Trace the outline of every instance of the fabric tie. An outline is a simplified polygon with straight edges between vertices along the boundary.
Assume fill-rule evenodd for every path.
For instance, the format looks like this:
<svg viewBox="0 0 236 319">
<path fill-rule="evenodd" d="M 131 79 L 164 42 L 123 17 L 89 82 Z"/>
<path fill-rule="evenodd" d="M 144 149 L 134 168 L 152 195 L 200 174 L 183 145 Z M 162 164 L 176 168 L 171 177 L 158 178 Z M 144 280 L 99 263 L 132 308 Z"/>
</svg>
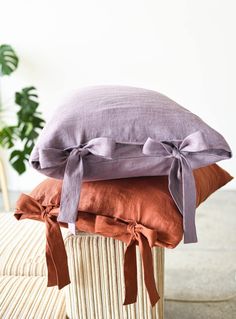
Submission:
<svg viewBox="0 0 236 319">
<path fill-rule="evenodd" d="M 94 232 L 109 237 L 120 238 L 128 244 L 125 252 L 124 261 L 125 295 L 124 305 L 130 304 L 136 302 L 137 298 L 137 275 L 136 252 L 136 244 L 139 245 L 143 266 L 145 283 L 152 306 L 156 304 L 159 298 L 155 283 L 151 247 L 155 246 L 157 238 L 157 232 L 142 225 L 133 222 L 129 223 L 124 222 L 105 216 L 97 215 L 94 221 Z M 66 251 L 59 224 L 56 218 L 59 209 L 55 208 L 51 211 L 51 206 L 44 207 L 33 198 L 25 194 L 21 194 L 17 202 L 17 208 L 14 215 L 18 220 L 27 218 L 31 219 L 44 221 L 46 226 L 46 257 L 48 273 L 48 286 L 56 286 L 60 289 L 69 284 L 70 282 Z"/>
<path fill-rule="evenodd" d="M 60 290 L 62 288 L 70 283 L 69 273 L 67 260 L 67 256 L 59 224 L 57 223 L 57 219 L 55 215 L 51 214 L 52 207 L 50 206 L 45 207 L 31 197 L 25 194 L 21 194 L 21 195 L 17 202 L 17 209 L 15 215 L 16 219 L 21 219 L 21 214 L 17 214 L 17 210 L 29 212 L 30 213 L 23 214 L 22 218 L 29 218 L 38 220 L 41 215 L 41 220 L 45 221 L 46 231 L 46 257 L 48 276 L 48 287 L 57 285 Z"/>
<path fill-rule="evenodd" d="M 108 159 L 111 159 L 115 146 L 115 142 L 112 138 L 99 137 L 91 140 L 87 143 L 77 147 L 66 149 L 62 151 L 57 149 L 44 149 L 39 152 L 41 167 L 42 169 L 56 166 L 65 165 L 65 169 L 62 190 L 60 210 L 58 217 L 58 221 L 67 223 L 71 232 L 75 234 L 76 227 L 75 224 L 77 218 L 79 201 L 84 168 L 84 157 L 91 153 L 91 154 Z"/>
<path fill-rule="evenodd" d="M 184 243 L 192 243 L 197 242 L 197 238 L 195 220 L 196 198 L 195 182 L 190 162 L 192 156 L 196 156 L 195 161 L 197 160 L 196 154 L 204 151 L 208 151 L 209 147 L 201 131 L 198 131 L 188 136 L 182 141 L 178 140 L 157 142 L 151 138 L 148 138 L 143 147 L 143 154 L 151 156 L 162 156 L 166 158 L 172 158 L 169 174 L 169 190 L 179 210 L 183 216 L 184 239 Z"/>
<path fill-rule="evenodd" d="M 129 237 L 129 241 L 125 252 L 124 261 L 125 294 L 124 305 L 135 303 L 137 299 L 137 273 L 136 250 L 136 242 L 139 246 L 140 252 L 141 254 L 143 267 L 145 284 L 148 292 L 150 301 L 152 306 L 154 306 L 160 298 L 157 291 L 155 282 L 152 256 L 151 247 L 153 247 L 155 243 L 157 235 L 156 231 L 147 228 L 143 225 L 131 222 L 127 226 L 127 223 L 119 221 L 103 216 L 97 216 L 96 220 L 95 231 L 97 233 L 101 233 L 106 236 L 111 237 L 116 236 L 120 234 L 127 234 Z"/>
</svg>

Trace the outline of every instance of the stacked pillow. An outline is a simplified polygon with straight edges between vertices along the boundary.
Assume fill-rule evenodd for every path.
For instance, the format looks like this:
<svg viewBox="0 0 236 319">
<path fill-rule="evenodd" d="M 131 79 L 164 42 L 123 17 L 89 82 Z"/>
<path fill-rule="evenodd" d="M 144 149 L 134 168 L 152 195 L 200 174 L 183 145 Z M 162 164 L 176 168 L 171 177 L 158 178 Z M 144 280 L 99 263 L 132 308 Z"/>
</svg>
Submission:
<svg viewBox="0 0 236 319">
<path fill-rule="evenodd" d="M 69 282 L 65 252 L 58 223 L 63 226 L 67 225 L 74 234 L 76 229 L 114 237 L 128 243 L 125 259 L 125 268 L 132 269 L 126 272 L 126 295 L 125 304 L 136 301 L 135 281 L 130 286 L 128 273 L 135 273 L 135 244 L 139 245 L 143 258 L 146 283 L 151 302 L 154 305 L 158 299 L 152 268 L 150 247 L 154 246 L 175 247 L 184 235 L 184 243 L 197 242 L 195 222 L 195 208 L 213 192 L 231 179 L 228 174 L 213 163 L 232 156 L 230 148 L 224 138 L 195 115 L 160 93 L 143 89 L 119 86 L 99 86 L 81 90 L 59 108 L 43 130 L 31 155 L 30 162 L 33 167 L 47 176 L 61 180 L 47 180 L 29 196 L 23 194 L 17 203 L 16 218 L 32 218 L 46 221 L 48 226 L 47 239 L 47 257 L 49 272 L 49 285 L 57 284 L 60 288 Z M 57 267 L 62 251 L 65 263 L 63 267 Z M 53 196 L 48 195 L 54 190 Z"/>
<path fill-rule="evenodd" d="M 82 180 L 90 181 L 142 176 L 152 176 L 169 175 L 169 190 L 183 217 L 184 229 L 184 242 L 189 243 L 197 241 L 195 222 L 195 187 L 192 169 L 202 167 L 216 162 L 231 157 L 231 151 L 224 138 L 195 115 L 182 107 L 167 97 L 157 92 L 138 88 L 119 86 L 99 86 L 82 89 L 57 109 L 51 120 L 46 125 L 30 158 L 31 165 L 40 172 L 50 177 L 63 179 L 61 206 L 58 221 L 69 223 L 74 232 L 77 215 L 77 207 L 79 202 Z"/>
<path fill-rule="evenodd" d="M 157 177 L 140 177 L 82 183 L 80 202 L 77 208 L 77 218 L 76 225 L 79 231 L 98 234 L 120 240 L 127 244 L 124 262 L 125 286 L 125 304 L 136 302 L 137 292 L 137 278 L 135 245 L 139 245 L 143 260 L 144 277 L 152 305 L 156 303 L 159 299 L 154 280 L 151 247 L 155 246 L 173 248 L 180 242 L 183 236 L 183 219 L 168 189 L 168 179 L 166 175 Z M 28 218 L 45 222 L 47 228 L 46 235 L 47 239 L 46 252 L 48 271 L 48 286 L 58 285 L 59 289 L 70 283 L 66 253 L 59 225 L 67 228 L 66 223 L 56 222 L 60 209 L 60 201 L 63 181 L 49 178 L 40 184 L 28 195 L 22 194 L 17 202 L 15 216 L 18 219 Z M 215 164 L 193 171 L 196 185 L 196 202 L 197 206 L 215 191 L 233 178 L 225 171 Z"/>
</svg>

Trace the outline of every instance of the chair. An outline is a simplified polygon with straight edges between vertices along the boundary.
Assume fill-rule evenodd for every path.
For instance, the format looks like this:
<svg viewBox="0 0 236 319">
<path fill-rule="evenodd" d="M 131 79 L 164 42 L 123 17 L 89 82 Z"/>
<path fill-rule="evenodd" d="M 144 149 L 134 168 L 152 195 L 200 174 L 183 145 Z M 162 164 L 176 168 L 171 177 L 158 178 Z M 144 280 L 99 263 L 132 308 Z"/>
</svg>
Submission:
<svg viewBox="0 0 236 319">
<path fill-rule="evenodd" d="M 8 192 L 6 176 L 2 159 L 0 157 L 0 183 L 2 192 L 4 208 L 5 211 L 10 211 L 10 202 Z"/>
</svg>

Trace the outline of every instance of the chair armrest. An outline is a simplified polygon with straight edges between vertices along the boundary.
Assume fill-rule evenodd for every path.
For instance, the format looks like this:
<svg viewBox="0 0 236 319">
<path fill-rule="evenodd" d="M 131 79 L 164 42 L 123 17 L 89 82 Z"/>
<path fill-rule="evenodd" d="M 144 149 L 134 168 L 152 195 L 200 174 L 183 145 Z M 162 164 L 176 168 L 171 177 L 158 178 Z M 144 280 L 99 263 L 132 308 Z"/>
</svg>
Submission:
<svg viewBox="0 0 236 319">
<path fill-rule="evenodd" d="M 92 234 L 79 233 L 77 236 L 70 235 L 65 238 L 65 244 L 67 252 L 71 284 L 65 288 L 67 314 L 69 318 L 87 318 L 108 319 L 113 318 L 117 319 L 124 318 L 130 319 L 141 318 L 145 318 L 149 319 L 158 318 L 163 319 L 164 271 L 164 248 L 152 248 L 154 267 L 154 272 L 155 278 L 158 283 L 159 294 L 161 298 L 156 306 L 152 308 L 147 294 L 143 278 L 142 265 L 139 251 L 137 251 L 138 294 L 137 303 L 123 307 L 124 293 L 124 283 L 123 264 L 126 245 L 122 242 L 114 239 Z"/>
</svg>

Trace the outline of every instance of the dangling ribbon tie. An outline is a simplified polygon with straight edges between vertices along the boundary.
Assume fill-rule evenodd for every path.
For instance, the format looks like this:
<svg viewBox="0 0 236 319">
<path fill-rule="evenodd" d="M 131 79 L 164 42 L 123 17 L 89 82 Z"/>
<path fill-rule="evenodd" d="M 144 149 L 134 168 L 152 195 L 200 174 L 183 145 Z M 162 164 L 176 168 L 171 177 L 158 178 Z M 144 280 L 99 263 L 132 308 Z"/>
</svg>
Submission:
<svg viewBox="0 0 236 319">
<path fill-rule="evenodd" d="M 136 250 L 136 244 L 138 243 L 142 259 L 145 283 L 149 296 L 150 301 L 153 307 L 160 298 L 157 291 L 155 282 L 151 247 L 153 247 L 157 238 L 157 232 L 142 225 L 132 222 L 127 225 L 127 223 L 104 216 L 96 216 L 95 231 L 109 237 L 119 237 L 119 235 L 125 235 L 129 238 L 127 247 L 125 252 L 124 261 L 125 294 L 124 305 L 135 303 L 137 299 L 137 273 Z"/>
<path fill-rule="evenodd" d="M 154 306 L 160 298 L 157 291 L 155 282 L 153 266 L 153 262 L 151 248 L 154 244 L 156 236 L 156 231 L 147 228 L 140 224 L 133 223 L 128 225 L 127 229 L 131 235 L 125 254 L 124 261 L 125 292 L 126 290 L 124 305 L 135 303 L 137 299 L 137 275 L 136 252 L 136 242 L 138 242 L 139 247 L 142 259 L 144 275 L 144 280 L 149 296 L 150 301 L 152 306 Z"/>
<path fill-rule="evenodd" d="M 184 238 L 184 243 L 190 243 L 197 242 L 197 238 L 195 220 L 196 196 L 195 181 L 190 163 L 190 159 L 201 152 L 209 150 L 209 147 L 201 131 L 198 131 L 188 136 L 182 141 L 178 140 L 157 142 L 151 138 L 148 138 L 143 147 L 143 154 L 151 156 L 162 156 L 166 158 L 171 158 L 172 160 L 169 173 L 169 190 L 178 208 L 183 216 Z"/>
<path fill-rule="evenodd" d="M 59 216 L 57 221 L 69 223 L 69 229 L 75 234 L 75 223 L 77 218 L 81 187 L 83 176 L 83 164 L 84 158 L 91 153 L 91 154 L 108 159 L 111 159 L 115 146 L 115 141 L 110 138 L 101 137 L 99 138 L 94 138 L 87 143 L 80 146 L 69 149 L 61 150 L 51 148 L 39 150 L 39 158 L 42 169 L 56 166 L 65 165 L 65 169 L 62 190 Z"/>
<path fill-rule="evenodd" d="M 55 215 L 51 214 L 52 206 L 43 206 L 38 202 L 30 196 L 22 193 L 17 202 L 16 207 L 15 218 L 20 219 L 29 218 L 39 220 L 44 220 L 46 227 L 46 257 L 48 276 L 48 287 L 57 285 L 60 290 L 62 288 L 70 283 L 69 273 L 67 260 L 67 256 L 59 224 Z M 26 212 L 28 213 L 21 213 Z"/>
</svg>

